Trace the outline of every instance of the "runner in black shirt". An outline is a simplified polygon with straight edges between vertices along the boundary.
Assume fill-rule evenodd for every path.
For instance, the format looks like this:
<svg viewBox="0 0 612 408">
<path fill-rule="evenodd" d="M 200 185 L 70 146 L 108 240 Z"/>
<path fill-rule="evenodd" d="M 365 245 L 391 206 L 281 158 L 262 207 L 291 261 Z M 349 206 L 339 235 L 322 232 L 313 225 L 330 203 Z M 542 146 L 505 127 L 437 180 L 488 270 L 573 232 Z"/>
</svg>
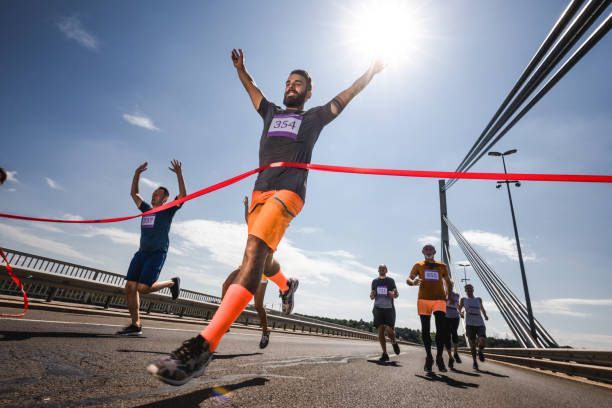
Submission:
<svg viewBox="0 0 612 408">
<path fill-rule="evenodd" d="M 220 340 L 230 326 L 248 304 L 259 286 L 262 273 L 280 286 L 283 300 L 283 312 L 288 313 L 293 307 L 293 294 L 297 286 L 297 280 L 288 280 L 279 272 L 280 266 L 274 261 L 272 256 L 291 221 L 302 209 L 306 190 L 307 169 L 271 168 L 259 173 L 252 197 L 248 225 L 248 236 L 241 269 L 210 323 L 199 335 L 185 342 L 168 357 L 158 360 L 148 366 L 148 371 L 163 381 L 175 385 L 183 384 L 204 372 Z M 267 100 L 245 68 L 243 51 L 234 49 L 231 54 L 232 61 L 241 82 L 250 97 L 252 104 L 264 121 L 260 142 L 259 157 L 260 165 L 279 161 L 309 163 L 314 146 L 322 129 L 338 115 L 354 97 L 366 87 L 375 75 L 384 68 L 384 63 L 375 60 L 365 73 L 348 88 L 340 93 L 327 104 L 304 111 L 304 106 L 312 93 L 312 80 L 305 70 L 293 70 L 285 82 L 284 109 Z"/>
</svg>

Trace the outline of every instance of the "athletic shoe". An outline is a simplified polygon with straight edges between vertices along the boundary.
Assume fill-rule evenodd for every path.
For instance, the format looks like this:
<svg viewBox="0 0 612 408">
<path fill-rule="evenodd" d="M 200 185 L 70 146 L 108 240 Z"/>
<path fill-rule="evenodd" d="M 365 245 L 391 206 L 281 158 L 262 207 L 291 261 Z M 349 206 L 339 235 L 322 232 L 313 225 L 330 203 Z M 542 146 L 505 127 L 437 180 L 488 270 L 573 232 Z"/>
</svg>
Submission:
<svg viewBox="0 0 612 408">
<path fill-rule="evenodd" d="M 266 331 L 268 332 L 263 333 L 260 342 L 259 347 L 262 349 L 266 348 L 269 342 L 270 332 L 270 330 Z"/>
<path fill-rule="evenodd" d="M 454 365 L 455 359 L 454 361 L 453 357 L 449 357 L 448 365 L 451 370 L 454 369 Z"/>
<path fill-rule="evenodd" d="M 479 370 L 479 367 L 477 362 L 475 360 L 473 363 L 473 369 L 475 370 Z"/>
<path fill-rule="evenodd" d="M 172 299 L 175 300 L 178 298 L 180 291 L 180 278 L 178 277 L 176 277 L 171 279 L 174 283 L 174 284 L 170 289 L 172 295 Z"/>
<path fill-rule="evenodd" d="M 440 372 L 447 372 L 447 370 L 445 366 L 444 361 L 442 356 L 440 356 L 436 358 L 436 363 L 437 367 Z"/>
<path fill-rule="evenodd" d="M 431 356 L 427 356 L 426 359 L 425 363 L 424 368 L 425 371 L 430 372 L 432 371 L 433 363 L 433 357 Z"/>
<path fill-rule="evenodd" d="M 393 351 L 394 349 L 395 354 L 399 355 L 400 354 L 400 350 L 399 346 L 397 342 L 393 342 L 395 343 L 392 343 Z"/>
<path fill-rule="evenodd" d="M 294 307 L 294 294 L 297 289 L 299 282 L 297 279 L 289 278 L 287 284 L 290 288 L 284 293 L 280 292 L 280 296 L 282 299 L 282 314 L 289 315 L 292 311 Z"/>
<path fill-rule="evenodd" d="M 130 336 L 138 336 L 142 335 L 142 326 L 137 326 L 133 324 L 132 324 L 128 326 L 117 332 L 116 333 L 117 335 Z"/>
<path fill-rule="evenodd" d="M 485 358 L 482 350 L 478 350 L 478 356 L 480 361 L 483 362 L 485 361 Z"/>
<path fill-rule="evenodd" d="M 169 355 L 148 365 L 147 370 L 150 374 L 156 377 L 165 383 L 178 386 L 186 383 L 193 378 L 200 376 L 204 373 L 213 356 L 213 352 L 209 352 L 209 343 L 201 336 L 199 335 L 183 342 L 183 344 Z"/>
<path fill-rule="evenodd" d="M 457 363 L 461 363 L 462 362 L 460 357 L 458 353 L 455 352 L 453 355 L 454 358 Z"/>
<path fill-rule="evenodd" d="M 384 362 L 389 361 L 389 357 L 387 353 L 385 351 L 380 358 L 379 360 L 380 362 Z"/>
</svg>

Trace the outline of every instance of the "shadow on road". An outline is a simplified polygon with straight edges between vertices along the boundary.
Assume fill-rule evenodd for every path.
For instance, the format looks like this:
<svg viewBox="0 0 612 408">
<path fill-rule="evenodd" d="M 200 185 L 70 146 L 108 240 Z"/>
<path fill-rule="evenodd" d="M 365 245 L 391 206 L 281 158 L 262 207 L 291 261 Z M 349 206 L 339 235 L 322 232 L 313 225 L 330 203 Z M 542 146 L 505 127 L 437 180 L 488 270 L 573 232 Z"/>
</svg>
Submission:
<svg viewBox="0 0 612 408">
<path fill-rule="evenodd" d="M 397 361 L 392 361 L 384 362 L 377 359 L 378 360 L 367 360 L 367 362 L 374 363 L 381 366 L 402 367 L 403 366 L 399 365 Z"/>
<path fill-rule="evenodd" d="M 485 370 L 478 370 L 479 373 L 490 375 L 495 377 L 504 378 L 509 378 L 509 376 L 508 375 L 504 375 L 500 374 Z"/>
<path fill-rule="evenodd" d="M 465 371 L 459 370 L 455 368 L 454 367 L 451 371 L 456 373 L 473 377 L 480 377 L 480 374 L 467 372 Z"/>
<path fill-rule="evenodd" d="M 118 338 L 119 336 L 112 334 L 91 333 L 75 332 L 28 332 L 6 331 L 1 333 L 0 334 L 0 341 L 17 341 L 26 340 L 32 338 L 97 338 Z M 143 336 L 132 336 L 139 338 L 147 338 Z M 121 338 L 126 338 L 122 336 Z"/>
<path fill-rule="evenodd" d="M 241 357 L 250 356 L 261 355 L 264 353 L 260 352 L 255 353 L 232 354 L 215 354 L 213 355 L 213 359 L 231 359 Z"/>
<path fill-rule="evenodd" d="M 145 350 L 138 350 L 122 349 L 118 349 L 115 351 L 123 353 L 139 353 L 152 354 L 167 355 L 170 353 L 168 352 L 155 351 Z"/>
<path fill-rule="evenodd" d="M 434 373 L 429 373 L 425 376 L 421 375 L 414 375 L 417 377 L 433 382 L 441 382 L 445 383 L 450 386 L 463 389 L 472 388 L 478 388 L 480 385 L 473 383 L 469 383 L 457 380 L 454 379 L 445 375 L 438 375 Z"/>
<path fill-rule="evenodd" d="M 201 403 L 211 398 L 213 398 L 222 404 L 230 402 L 232 395 L 225 392 L 229 392 L 248 387 L 265 385 L 269 380 L 267 378 L 259 377 L 235 384 L 225 385 L 222 387 L 213 387 L 201 390 L 197 390 L 190 393 L 143 405 L 137 406 L 140 408 L 161 408 L 166 407 L 171 408 L 180 407 L 184 408 L 199 407 Z"/>
</svg>

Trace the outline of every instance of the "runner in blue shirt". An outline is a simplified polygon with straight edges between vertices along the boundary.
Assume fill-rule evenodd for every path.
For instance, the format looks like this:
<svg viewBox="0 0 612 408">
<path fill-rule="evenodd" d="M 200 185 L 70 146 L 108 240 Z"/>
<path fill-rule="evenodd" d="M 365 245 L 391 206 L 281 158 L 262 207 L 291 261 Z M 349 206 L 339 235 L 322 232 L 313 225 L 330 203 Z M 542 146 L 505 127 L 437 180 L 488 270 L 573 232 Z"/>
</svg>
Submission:
<svg viewBox="0 0 612 408">
<path fill-rule="evenodd" d="M 134 255 L 125 278 L 126 282 L 125 288 L 128 306 L 132 323 L 116 333 L 120 335 L 133 336 L 142 335 L 142 328 L 139 311 L 140 307 L 140 294 L 146 294 L 159 291 L 164 288 L 170 288 L 173 300 L 177 300 L 180 290 L 180 278 L 176 277 L 167 281 L 157 282 L 166 257 L 169 246 L 169 236 L 170 226 L 175 213 L 182 205 L 178 205 L 159 212 L 141 217 L 141 236 L 139 249 Z M 158 187 L 152 194 L 151 203 L 145 203 L 139 193 L 139 175 L 147 169 L 147 161 L 136 169 L 132 182 L 131 197 L 141 212 L 145 212 L 162 205 L 166 202 L 169 196 L 169 191 L 164 187 Z M 182 174 L 181 162 L 172 159 L 170 170 L 178 176 L 179 194 L 176 198 L 186 197 L 186 189 Z"/>
</svg>

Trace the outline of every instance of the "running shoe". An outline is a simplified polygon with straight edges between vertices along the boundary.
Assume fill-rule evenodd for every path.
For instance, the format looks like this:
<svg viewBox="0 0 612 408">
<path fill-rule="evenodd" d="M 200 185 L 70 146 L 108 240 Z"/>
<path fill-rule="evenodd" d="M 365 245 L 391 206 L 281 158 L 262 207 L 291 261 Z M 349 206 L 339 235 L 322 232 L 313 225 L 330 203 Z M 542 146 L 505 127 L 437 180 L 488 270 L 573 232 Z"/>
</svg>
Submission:
<svg viewBox="0 0 612 408">
<path fill-rule="evenodd" d="M 456 362 L 460 364 L 462 362 L 460 357 L 458 353 L 456 351 L 453 355 L 454 358 Z"/>
<path fill-rule="evenodd" d="M 454 368 L 455 359 L 452 358 L 454 357 L 449 357 L 448 365 L 451 370 L 455 369 Z"/>
<path fill-rule="evenodd" d="M 142 326 L 137 326 L 133 324 L 130 324 L 130 325 L 115 333 L 118 335 L 127 336 L 141 336 L 142 334 Z"/>
<path fill-rule="evenodd" d="M 394 349 L 395 354 L 399 355 L 400 354 L 400 350 L 399 346 L 397 342 L 393 342 L 395 343 L 392 343 L 393 351 Z"/>
<path fill-rule="evenodd" d="M 270 332 L 271 332 L 269 328 L 264 334 L 263 332 L 259 345 L 260 349 L 262 349 L 266 348 L 269 342 Z"/>
<path fill-rule="evenodd" d="M 294 294 L 298 287 L 299 283 L 298 279 L 289 278 L 287 284 L 290 288 L 284 293 L 280 292 L 280 296 L 282 299 L 282 314 L 287 315 L 291 314 L 294 307 Z"/>
<path fill-rule="evenodd" d="M 170 289 L 172 295 L 172 299 L 175 300 L 178 298 L 180 291 L 180 279 L 179 277 L 175 277 L 171 279 L 174 283 L 174 284 Z"/>
<path fill-rule="evenodd" d="M 436 363 L 437 367 L 440 372 L 447 372 L 447 370 L 445 366 L 444 361 L 442 356 L 440 356 L 436 358 Z"/>
<path fill-rule="evenodd" d="M 178 386 L 186 383 L 193 378 L 200 376 L 204 373 L 213 356 L 213 352 L 209 352 L 209 343 L 201 336 L 199 335 L 183 342 L 183 344 L 169 355 L 148 365 L 147 370 L 150 374 L 156 377 L 165 383 Z"/>
<path fill-rule="evenodd" d="M 473 369 L 475 370 L 479 370 L 479 367 L 477 362 L 475 360 L 473 363 Z"/>
<path fill-rule="evenodd" d="M 426 359 L 425 363 L 424 368 L 425 371 L 430 372 L 432 371 L 433 363 L 433 357 L 431 356 L 427 356 Z"/>
<path fill-rule="evenodd" d="M 389 357 L 387 353 L 385 351 L 380 358 L 379 361 L 381 362 L 385 362 L 389 361 Z"/>
<path fill-rule="evenodd" d="M 482 350 L 480 348 L 478 351 L 478 356 L 480 361 L 483 362 L 485 361 L 485 357 Z"/>
</svg>

